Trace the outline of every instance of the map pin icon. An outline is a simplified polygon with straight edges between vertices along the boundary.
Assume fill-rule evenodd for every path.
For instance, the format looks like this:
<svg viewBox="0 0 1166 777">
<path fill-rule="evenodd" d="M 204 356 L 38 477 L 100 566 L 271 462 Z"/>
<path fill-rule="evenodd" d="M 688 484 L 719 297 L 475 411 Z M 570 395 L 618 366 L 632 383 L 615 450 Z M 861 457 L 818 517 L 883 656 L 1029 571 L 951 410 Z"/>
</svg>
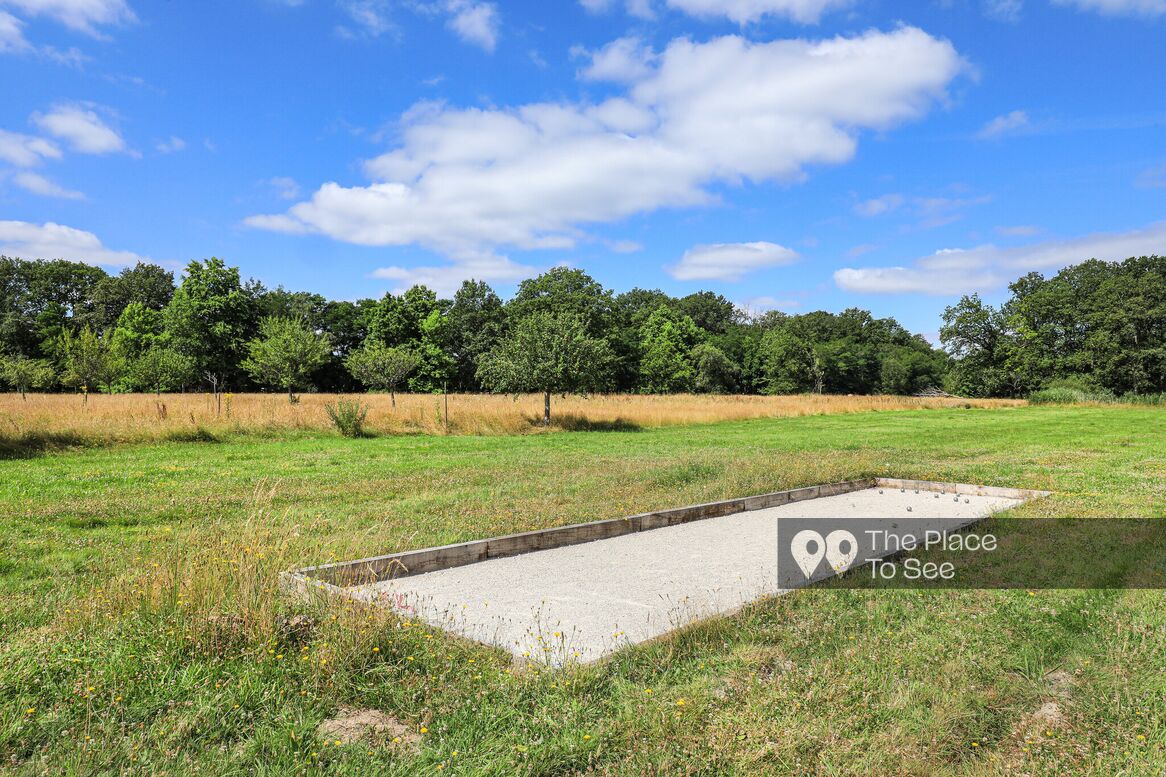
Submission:
<svg viewBox="0 0 1166 777">
<path fill-rule="evenodd" d="M 818 532 L 806 529 L 799 532 L 792 538 L 790 545 L 791 554 L 807 580 L 812 576 L 826 552 L 826 545 L 822 537 Z M 812 553 L 809 549 L 810 542 L 816 546 Z"/>
<path fill-rule="evenodd" d="M 857 542 L 853 534 L 844 530 L 835 530 L 826 537 L 825 546 L 825 553 L 827 561 L 837 574 L 849 568 L 857 555 L 858 549 Z M 847 548 L 845 552 L 841 549 L 844 542 Z"/>
</svg>

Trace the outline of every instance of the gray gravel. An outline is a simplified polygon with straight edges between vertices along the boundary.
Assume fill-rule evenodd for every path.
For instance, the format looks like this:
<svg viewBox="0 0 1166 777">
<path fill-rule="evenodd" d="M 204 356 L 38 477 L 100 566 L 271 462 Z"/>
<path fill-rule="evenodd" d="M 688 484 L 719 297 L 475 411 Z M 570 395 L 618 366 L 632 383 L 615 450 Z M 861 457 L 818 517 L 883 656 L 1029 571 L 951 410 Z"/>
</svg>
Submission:
<svg viewBox="0 0 1166 777">
<path fill-rule="evenodd" d="M 1015 506 L 1021 500 L 979 496 L 935 498 L 934 492 L 876 488 L 710 519 L 571 546 L 478 563 L 350 589 L 356 597 L 378 601 L 448 631 L 509 650 L 516 656 L 556 664 L 593 661 L 622 647 L 660 636 L 678 627 L 709 616 L 731 612 L 760 597 L 776 594 L 776 521 L 783 516 L 895 518 L 909 514 L 915 518 L 975 518 Z"/>
</svg>

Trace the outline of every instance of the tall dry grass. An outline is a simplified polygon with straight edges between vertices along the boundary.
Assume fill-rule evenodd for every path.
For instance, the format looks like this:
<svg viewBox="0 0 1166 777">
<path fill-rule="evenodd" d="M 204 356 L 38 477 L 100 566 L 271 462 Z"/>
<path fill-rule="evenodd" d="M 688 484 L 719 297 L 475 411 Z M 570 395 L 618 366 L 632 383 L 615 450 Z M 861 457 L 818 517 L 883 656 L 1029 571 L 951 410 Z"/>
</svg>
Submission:
<svg viewBox="0 0 1166 777">
<path fill-rule="evenodd" d="M 87 402 L 75 394 L 31 394 L 23 401 L 18 393 L 0 394 L 0 440 L 10 444 L 84 445 L 163 440 L 197 440 L 241 434 L 259 435 L 333 431 L 324 405 L 336 401 L 339 395 L 305 394 L 293 405 L 281 394 L 224 394 L 217 399 L 211 394 L 163 394 L 90 395 Z M 802 395 L 787 396 L 635 395 L 595 395 L 587 397 L 555 397 L 552 402 L 552 429 L 630 429 L 762 418 L 962 406 L 1003 407 L 1024 404 L 1020 401 L 867 396 Z M 366 429 L 373 434 L 522 434 L 542 431 L 542 396 L 464 395 L 398 394 L 395 408 L 386 394 L 359 395 L 359 399 L 369 407 Z"/>
</svg>

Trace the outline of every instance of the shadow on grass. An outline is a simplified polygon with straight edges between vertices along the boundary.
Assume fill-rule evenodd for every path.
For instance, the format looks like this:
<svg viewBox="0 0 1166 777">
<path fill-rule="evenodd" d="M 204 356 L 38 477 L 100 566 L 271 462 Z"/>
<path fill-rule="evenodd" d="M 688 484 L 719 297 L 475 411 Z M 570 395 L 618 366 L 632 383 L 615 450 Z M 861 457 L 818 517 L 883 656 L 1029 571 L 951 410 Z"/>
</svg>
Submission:
<svg viewBox="0 0 1166 777">
<path fill-rule="evenodd" d="M 618 432 L 632 432 L 643 431 L 639 424 L 620 418 L 612 420 L 592 420 L 581 415 L 568 413 L 552 416 L 551 424 L 553 428 L 557 428 L 566 431 L 595 431 Z M 531 422 L 532 426 L 542 426 L 543 421 L 541 417 L 532 417 Z"/>
<path fill-rule="evenodd" d="M 34 431 L 15 435 L 0 435 L 0 460 L 27 459 L 64 451 L 89 448 L 109 447 L 120 444 L 124 441 L 114 439 L 93 437 L 73 432 L 52 432 Z M 220 438 L 203 427 L 188 429 L 174 430 L 154 440 L 136 440 L 131 442 L 193 442 L 214 443 L 221 442 Z"/>
</svg>

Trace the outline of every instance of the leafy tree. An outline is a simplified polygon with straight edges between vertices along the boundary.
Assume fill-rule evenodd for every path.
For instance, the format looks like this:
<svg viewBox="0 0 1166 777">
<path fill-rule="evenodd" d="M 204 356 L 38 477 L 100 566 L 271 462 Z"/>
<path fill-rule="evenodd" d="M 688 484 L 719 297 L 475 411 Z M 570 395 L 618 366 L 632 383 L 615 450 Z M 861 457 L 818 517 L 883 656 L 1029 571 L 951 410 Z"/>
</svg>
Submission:
<svg viewBox="0 0 1166 777">
<path fill-rule="evenodd" d="M 580 320 L 589 336 L 596 338 L 604 337 L 608 332 L 612 310 L 612 293 L 582 270 L 565 267 L 556 267 L 536 277 L 521 282 L 515 296 L 507 306 L 511 320 L 519 320 L 537 313 L 542 313 L 558 318 L 574 317 Z"/>
<path fill-rule="evenodd" d="M 424 285 L 415 285 L 399 296 L 388 294 L 370 311 L 368 321 L 368 336 L 389 345 L 400 345 L 420 342 L 422 335 L 422 324 L 435 310 L 439 310 L 441 306 L 435 293 Z"/>
<path fill-rule="evenodd" d="M 196 366 L 193 358 L 169 348 L 158 346 L 153 346 L 139 355 L 132 363 L 130 377 L 137 389 L 151 390 L 157 393 L 181 390 L 196 381 Z"/>
<path fill-rule="evenodd" d="M 696 372 L 692 357 L 692 349 L 702 340 L 702 334 L 690 318 L 666 306 L 661 306 L 648 317 L 641 329 L 641 345 L 643 353 L 640 365 L 641 391 L 652 393 L 690 392 L 695 388 Z"/>
<path fill-rule="evenodd" d="M 112 347 L 110 337 L 97 334 L 87 326 L 75 335 L 67 329 L 60 335 L 55 349 L 61 359 L 63 367 L 62 382 L 70 386 L 82 388 L 88 395 L 88 388 L 109 389 L 122 371 L 124 364 L 117 356 Z"/>
<path fill-rule="evenodd" d="M 709 291 L 700 291 L 677 300 L 675 304 L 677 310 L 691 318 L 698 327 L 712 334 L 725 334 L 733 324 L 738 323 L 741 318 L 735 305 L 722 295 Z"/>
<path fill-rule="evenodd" d="M 26 399 L 26 393 L 30 390 L 41 388 L 46 388 L 52 385 L 56 378 L 56 374 L 49 362 L 44 360 L 32 359 L 22 356 L 14 356 L 0 359 L 0 377 L 15 389 L 21 393 L 22 400 Z"/>
<path fill-rule="evenodd" d="M 607 339 L 616 357 L 615 372 L 615 388 L 619 391 L 638 391 L 641 383 L 640 364 L 643 355 L 641 330 L 648 317 L 661 306 L 675 306 L 676 300 L 662 291 L 634 288 L 613 298 L 611 322 L 607 334 Z"/>
<path fill-rule="evenodd" d="M 549 425 L 551 416 L 551 394 L 581 394 L 605 389 L 610 383 L 609 375 L 613 356 L 607 342 L 589 336 L 584 319 L 576 315 L 557 317 L 547 312 L 535 312 L 519 320 L 506 338 L 484 357 L 478 371 L 478 378 L 488 390 L 503 393 L 541 392 L 544 396 L 544 425 Z"/>
<path fill-rule="evenodd" d="M 479 389 L 476 374 L 481 358 L 497 344 L 504 332 L 506 321 L 506 314 L 501 300 L 488 284 L 480 281 L 466 280 L 455 294 L 448 316 L 448 351 L 453 361 L 452 368 L 453 385 L 459 390 L 471 391 Z"/>
<path fill-rule="evenodd" d="M 763 394 L 788 394 L 823 390 L 824 376 L 819 357 L 810 341 L 797 335 L 788 327 L 783 326 L 769 331 L 763 337 L 759 347 L 759 355 Z"/>
<path fill-rule="evenodd" d="M 378 390 L 390 391 L 392 404 L 395 408 L 395 391 L 419 365 L 420 359 L 415 352 L 404 347 L 392 347 L 376 341 L 370 341 L 361 348 L 352 352 L 345 360 L 345 365 L 354 377 L 369 389 Z"/>
<path fill-rule="evenodd" d="M 138 262 L 134 267 L 125 269 L 116 276 L 106 276 L 97 281 L 92 290 L 93 324 L 103 330 L 114 325 L 126 307 L 135 303 L 148 310 L 159 311 L 166 307 L 174 293 L 174 281 L 172 272 L 154 264 Z"/>
<path fill-rule="evenodd" d="M 421 324 L 420 331 L 421 335 L 415 349 L 420 362 L 416 371 L 409 381 L 411 390 L 419 392 L 436 392 L 444 390 L 447 386 L 454 364 L 447 352 L 448 330 L 448 320 L 439 309 L 434 309 Z"/>
<path fill-rule="evenodd" d="M 241 365 L 259 383 L 287 390 L 289 402 L 295 402 L 294 391 L 305 386 L 311 373 L 328 359 L 330 352 L 330 345 L 326 336 L 315 332 L 303 323 L 294 319 L 278 317 L 267 317 L 261 321 L 259 336 L 246 345 L 248 356 Z"/>
<path fill-rule="evenodd" d="M 217 389 L 227 381 L 240 376 L 240 363 L 248 343 L 256 330 L 258 285 L 241 283 L 238 268 L 228 268 L 221 259 L 212 257 L 204 262 L 193 261 L 187 267 L 185 276 L 164 312 L 164 330 L 172 347 L 194 359 L 197 370 Z"/>
<path fill-rule="evenodd" d="M 694 388 L 697 392 L 708 393 L 729 393 L 735 390 L 738 384 L 740 369 L 721 349 L 710 343 L 702 343 L 695 346 L 690 354 L 695 373 Z"/>
<path fill-rule="evenodd" d="M 119 357 L 132 361 L 159 342 L 162 336 L 163 326 L 163 316 L 161 311 L 145 307 L 142 303 L 132 302 L 121 312 L 111 337 L 111 344 Z"/>
</svg>

